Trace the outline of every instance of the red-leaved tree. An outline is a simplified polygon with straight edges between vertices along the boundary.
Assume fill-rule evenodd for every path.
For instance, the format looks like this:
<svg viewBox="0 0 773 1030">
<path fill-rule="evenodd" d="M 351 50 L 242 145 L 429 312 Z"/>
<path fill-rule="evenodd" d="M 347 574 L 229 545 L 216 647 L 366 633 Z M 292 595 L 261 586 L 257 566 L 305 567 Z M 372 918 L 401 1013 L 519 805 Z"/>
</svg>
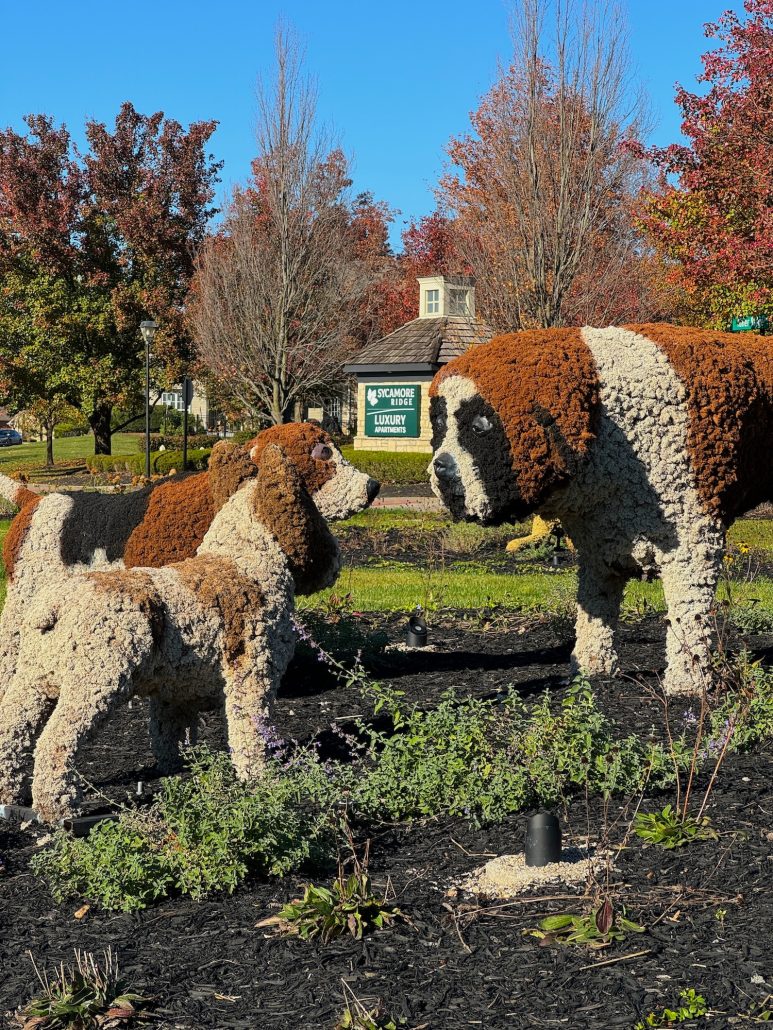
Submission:
<svg viewBox="0 0 773 1030">
<path fill-rule="evenodd" d="M 0 390 L 19 405 L 61 397 L 82 409 L 94 432 L 96 453 L 110 453 L 112 408 L 136 403 L 140 392 L 143 357 L 138 323 L 152 317 L 160 326 L 154 346 L 155 377 L 172 382 L 190 356 L 190 343 L 183 320 L 184 302 L 192 272 L 194 247 L 204 238 L 220 164 L 205 152 L 216 122 L 196 122 L 187 129 L 158 113 L 145 117 L 125 102 L 112 129 L 93 120 L 85 125 L 89 151 L 82 157 L 72 143 L 68 130 L 42 115 L 28 116 L 25 135 L 8 128 L 0 132 Z"/>
<path fill-rule="evenodd" d="M 705 25 L 706 36 L 720 40 L 720 46 L 703 55 L 703 73 L 697 78 L 709 88 L 699 95 L 678 86 L 676 100 L 683 114 L 682 131 L 689 142 L 649 151 L 660 171 L 659 185 L 644 196 L 642 222 L 661 253 L 674 264 L 671 276 L 688 290 L 695 321 L 723 328 L 734 315 L 773 314 L 773 0 L 744 0 L 745 18 L 729 10 L 715 23 Z"/>
</svg>

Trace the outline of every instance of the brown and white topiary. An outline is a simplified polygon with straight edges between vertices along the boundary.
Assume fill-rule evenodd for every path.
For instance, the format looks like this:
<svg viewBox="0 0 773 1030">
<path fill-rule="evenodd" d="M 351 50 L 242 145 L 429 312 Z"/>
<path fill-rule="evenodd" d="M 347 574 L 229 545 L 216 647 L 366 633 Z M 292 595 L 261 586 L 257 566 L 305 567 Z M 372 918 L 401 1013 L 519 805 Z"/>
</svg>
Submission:
<svg viewBox="0 0 773 1030">
<path fill-rule="evenodd" d="M 217 512 L 245 480 L 257 476 L 257 465 L 264 448 L 271 443 L 280 446 L 294 465 L 305 488 L 324 518 L 331 520 L 348 517 L 368 506 L 378 493 L 379 484 L 347 462 L 328 434 L 314 423 L 293 423 L 268 429 L 242 447 L 223 441 L 214 447 L 207 473 L 172 478 L 158 485 L 125 494 L 53 493 L 41 497 L 5 476 L 0 475 L 0 494 L 21 507 L 4 541 L 3 556 L 9 583 L 5 605 L 0 617 L 0 698 L 13 676 L 18 648 L 18 627 L 25 609 L 49 579 L 59 582 L 71 571 L 129 567 L 161 567 L 194 556 Z"/>
<path fill-rule="evenodd" d="M 773 349 L 764 337 L 733 335 L 662 325 L 598 329 L 562 329 L 503 335 L 451 362 L 436 377 L 431 390 L 434 456 L 430 469 L 433 488 L 455 515 L 493 523 L 537 512 L 547 518 L 560 518 L 576 546 L 580 565 L 574 667 L 607 674 L 616 671 L 615 631 L 625 583 L 644 569 L 659 568 L 668 607 L 666 690 L 673 692 L 699 690 L 710 672 L 710 619 L 721 562 L 725 528 L 740 514 L 773 495 Z"/>
<path fill-rule="evenodd" d="M 195 557 L 161 568 L 69 572 L 64 591 L 60 580 L 48 579 L 24 614 L 16 673 L 0 705 L 0 802 L 25 803 L 31 779 L 32 802 L 42 819 L 52 820 L 75 811 L 81 796 L 77 767 L 78 751 L 123 701 L 137 694 L 151 698 L 151 739 L 158 762 L 165 771 L 174 767 L 185 730 L 201 710 L 224 707 L 232 759 L 240 778 L 253 777 L 266 759 L 262 729 L 271 718 L 272 700 L 294 651 L 293 606 L 296 587 L 310 592 L 333 584 L 341 566 L 336 542 L 305 489 L 294 466 L 277 446 L 268 446 L 261 454 L 259 476 L 244 483 L 217 512 Z"/>
</svg>

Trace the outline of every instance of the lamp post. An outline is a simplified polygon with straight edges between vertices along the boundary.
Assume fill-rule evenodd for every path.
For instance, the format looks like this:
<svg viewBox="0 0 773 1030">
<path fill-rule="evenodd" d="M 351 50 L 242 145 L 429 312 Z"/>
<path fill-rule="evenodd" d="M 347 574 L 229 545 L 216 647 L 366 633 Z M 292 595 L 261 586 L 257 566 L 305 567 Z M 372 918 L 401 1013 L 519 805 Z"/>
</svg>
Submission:
<svg viewBox="0 0 773 1030">
<path fill-rule="evenodd" d="M 141 322 L 140 327 L 145 345 L 145 469 L 145 477 L 150 480 L 150 368 L 151 348 L 157 327 L 157 323 L 151 320 Z"/>
</svg>

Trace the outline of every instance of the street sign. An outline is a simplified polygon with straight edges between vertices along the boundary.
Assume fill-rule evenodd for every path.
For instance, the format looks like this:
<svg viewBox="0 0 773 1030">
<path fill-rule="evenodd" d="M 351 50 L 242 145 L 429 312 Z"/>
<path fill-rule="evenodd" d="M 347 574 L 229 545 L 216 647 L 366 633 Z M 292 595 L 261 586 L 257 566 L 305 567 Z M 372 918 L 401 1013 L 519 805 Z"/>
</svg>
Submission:
<svg viewBox="0 0 773 1030">
<path fill-rule="evenodd" d="M 758 316 L 743 316 L 733 317 L 731 327 L 731 332 L 750 332 L 763 333 L 768 330 L 768 318 L 763 314 Z"/>
<path fill-rule="evenodd" d="M 182 385 L 182 395 L 183 403 L 185 410 L 189 407 L 193 397 L 193 383 L 191 379 L 186 376 L 183 378 Z"/>
<path fill-rule="evenodd" d="M 392 437 L 417 438 L 420 434 L 420 405 L 421 389 L 419 384 L 367 384 L 365 394 L 365 437 Z"/>
</svg>

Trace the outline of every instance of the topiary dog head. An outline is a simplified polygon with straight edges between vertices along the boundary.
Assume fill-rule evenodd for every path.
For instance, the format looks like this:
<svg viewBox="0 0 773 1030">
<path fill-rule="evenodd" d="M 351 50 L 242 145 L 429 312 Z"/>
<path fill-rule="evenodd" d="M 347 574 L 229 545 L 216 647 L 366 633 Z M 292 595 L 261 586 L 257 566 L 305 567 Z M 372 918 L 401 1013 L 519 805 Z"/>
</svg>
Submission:
<svg viewBox="0 0 773 1030">
<path fill-rule="evenodd" d="M 253 495 L 253 510 L 259 521 L 278 543 L 286 557 L 295 583 L 296 593 L 309 594 L 334 584 L 340 570 L 340 555 L 338 545 L 329 528 L 306 488 L 294 462 L 275 443 L 264 447 L 260 456 L 258 480 Z"/>
<path fill-rule="evenodd" d="M 256 476 L 264 449 L 270 445 L 279 446 L 295 467 L 306 490 L 324 518 L 331 521 L 346 518 L 366 508 L 377 496 L 381 484 L 355 468 L 345 459 L 329 435 L 317 424 L 306 422 L 273 426 L 263 431 L 253 440 L 242 447 L 223 440 L 214 446 L 209 464 L 209 481 L 215 512 L 219 510 L 245 480 Z"/>
<path fill-rule="evenodd" d="M 430 390 L 430 417 L 433 429 L 433 458 L 429 469 L 433 490 L 455 516 L 491 523 L 523 517 L 541 506 L 569 480 L 584 459 L 592 439 L 598 392 L 597 372 L 590 352 L 576 328 L 507 334 L 473 348 L 451 362 L 436 375 Z"/>
</svg>

